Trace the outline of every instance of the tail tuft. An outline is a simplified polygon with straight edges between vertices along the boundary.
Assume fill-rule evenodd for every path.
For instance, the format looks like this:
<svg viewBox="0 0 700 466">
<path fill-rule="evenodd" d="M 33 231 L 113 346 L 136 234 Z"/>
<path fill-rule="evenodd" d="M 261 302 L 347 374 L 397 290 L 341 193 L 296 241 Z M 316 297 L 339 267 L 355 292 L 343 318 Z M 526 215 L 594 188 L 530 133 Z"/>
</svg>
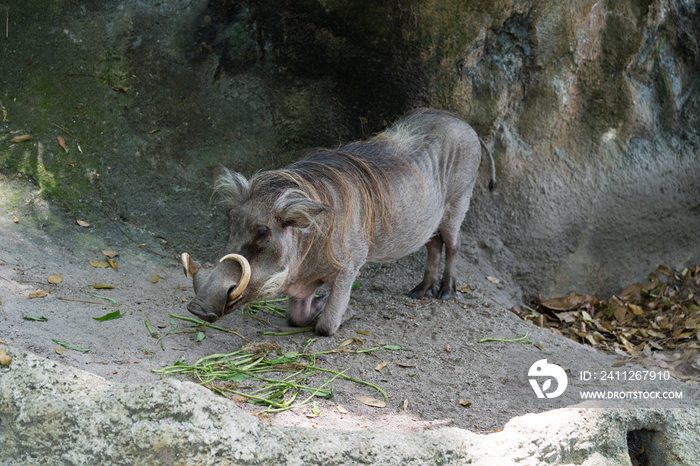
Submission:
<svg viewBox="0 0 700 466">
<path fill-rule="evenodd" d="M 489 182 L 489 191 L 494 191 L 497 187 L 497 183 L 495 179 L 491 179 Z"/>
</svg>

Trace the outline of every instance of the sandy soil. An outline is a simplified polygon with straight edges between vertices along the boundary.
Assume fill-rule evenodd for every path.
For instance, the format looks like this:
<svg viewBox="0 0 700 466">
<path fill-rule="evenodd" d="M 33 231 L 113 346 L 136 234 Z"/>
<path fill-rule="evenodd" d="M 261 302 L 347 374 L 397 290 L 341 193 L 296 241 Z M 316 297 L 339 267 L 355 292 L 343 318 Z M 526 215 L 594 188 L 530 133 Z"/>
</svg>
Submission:
<svg viewBox="0 0 700 466">
<path fill-rule="evenodd" d="M 518 298 L 518 289 L 508 277 L 501 276 L 483 261 L 469 255 L 477 239 L 466 237 L 459 267 L 460 284 L 475 288 L 471 293 L 458 293 L 456 298 L 444 303 L 429 299 L 414 302 L 405 295 L 421 278 L 425 255 L 422 250 L 395 263 L 367 265 L 362 269 L 361 286 L 353 292 L 352 306 L 356 316 L 341 327 L 336 336 L 316 339 L 309 333 L 286 336 L 263 336 L 259 331 L 290 331 L 283 318 L 263 310 L 257 313 L 267 324 L 236 311 L 216 324 L 233 329 L 252 342 L 268 342 L 280 345 L 283 351 L 329 351 L 348 338 L 358 337 L 367 349 L 379 345 L 401 345 L 411 351 L 377 351 L 371 354 L 341 353 L 326 355 L 319 364 L 378 385 L 388 394 L 386 408 L 369 407 L 355 398 L 359 396 L 382 397 L 369 387 L 342 380 L 335 381 L 333 399 L 319 401 L 320 415 L 311 414 L 311 405 L 265 418 L 271 422 L 285 425 L 353 429 L 371 427 L 406 431 L 455 425 L 482 433 L 500 429 L 514 416 L 581 403 L 579 371 L 606 368 L 623 356 L 606 355 L 526 323 L 508 310 Z M 159 379 L 161 375 L 151 372 L 182 358 L 189 363 L 209 354 L 234 352 L 247 343 L 242 337 L 207 328 L 204 340 L 197 342 L 193 333 L 168 334 L 158 343 L 145 326 L 146 317 L 159 335 L 188 328 L 185 322 L 170 317 L 169 313 L 190 317 L 185 305 L 193 296 L 192 284 L 161 240 L 138 227 L 111 223 L 104 230 L 78 226 L 76 220 L 44 203 L 31 183 L 2 176 L 0 196 L 0 292 L 4 315 L 0 316 L 0 338 L 5 343 L 119 382 L 142 383 Z M 545 358 L 567 369 L 570 387 L 560 398 L 541 400 L 536 397 L 528 381 L 528 370 L 533 363 Z M 626 389 L 682 390 L 684 403 L 695 403 L 697 388 L 672 380 L 625 385 Z M 117 251 L 118 270 L 91 267 L 89 261 L 104 260 L 103 250 Z M 477 342 L 483 338 L 516 339 L 528 332 L 531 343 Z M 54 339 L 90 350 L 83 352 L 64 348 L 59 356 Z M 92 319 L 119 309 L 123 318 L 101 322 Z M 241 402 L 237 405 L 254 415 L 261 408 Z M 48 284 L 49 275 L 61 274 L 62 284 Z M 30 299 L 29 292 L 41 289 L 49 295 Z M 113 285 L 115 289 L 94 289 L 95 284 Z M 24 317 L 46 317 L 46 322 L 25 320 Z M 381 372 L 374 369 L 381 361 L 389 363 Z M 95 295 L 112 298 L 119 303 L 118 307 L 106 300 Z M 500 283 L 493 283 L 487 276 L 496 277 Z M 349 411 L 341 414 L 337 404 Z M 395 363 L 414 364 L 403 368 Z M 344 348 L 358 349 L 355 343 Z"/>
</svg>

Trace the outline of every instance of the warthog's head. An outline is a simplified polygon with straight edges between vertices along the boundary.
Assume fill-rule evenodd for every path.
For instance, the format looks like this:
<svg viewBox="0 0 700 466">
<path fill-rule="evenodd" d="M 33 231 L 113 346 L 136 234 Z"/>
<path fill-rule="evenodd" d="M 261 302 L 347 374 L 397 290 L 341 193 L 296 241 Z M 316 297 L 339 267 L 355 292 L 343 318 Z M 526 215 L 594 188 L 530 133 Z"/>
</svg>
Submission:
<svg viewBox="0 0 700 466">
<path fill-rule="evenodd" d="M 225 198 L 229 225 L 228 239 L 222 256 L 212 269 L 198 269 L 186 253 L 181 256 L 185 273 L 193 277 L 196 297 L 186 306 L 191 313 L 208 322 L 213 322 L 247 303 L 268 299 L 282 290 L 290 274 L 309 252 L 308 243 L 301 236 L 308 236 L 319 239 L 318 224 L 322 215 L 330 210 L 328 206 L 313 199 L 283 176 L 277 176 L 278 172 L 267 172 L 258 175 L 249 182 L 241 175 L 221 167 L 214 190 Z"/>
</svg>

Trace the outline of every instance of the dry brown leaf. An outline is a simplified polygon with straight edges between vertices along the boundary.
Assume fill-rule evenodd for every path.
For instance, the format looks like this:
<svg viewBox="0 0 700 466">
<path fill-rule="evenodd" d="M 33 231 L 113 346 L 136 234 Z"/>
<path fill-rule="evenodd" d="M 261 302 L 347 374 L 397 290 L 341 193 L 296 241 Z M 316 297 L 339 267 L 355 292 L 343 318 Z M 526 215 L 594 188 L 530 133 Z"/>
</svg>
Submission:
<svg viewBox="0 0 700 466">
<path fill-rule="evenodd" d="M 16 223 L 20 222 L 19 221 L 18 217 L 16 216 L 13 217 L 13 222 Z"/>
<path fill-rule="evenodd" d="M 187 290 L 187 288 L 180 284 L 179 283 L 178 287 L 180 290 L 185 291 Z"/>
<path fill-rule="evenodd" d="M 156 283 L 158 282 L 160 278 L 158 274 L 156 272 L 151 278 L 151 282 L 155 284 Z"/>
<path fill-rule="evenodd" d="M 63 347 L 59 345 L 60 346 L 56 346 L 55 349 L 56 354 L 61 355 L 63 354 Z"/>
<path fill-rule="evenodd" d="M 337 409 L 340 413 L 344 414 L 348 414 L 348 410 L 344 407 L 341 405 L 337 405 Z"/>
<path fill-rule="evenodd" d="M 476 289 L 471 286 L 467 284 L 456 287 L 458 292 L 459 291 L 463 293 L 470 293 L 474 291 Z"/>
<path fill-rule="evenodd" d="M 647 293 L 654 292 L 655 297 L 658 296 L 657 290 L 655 289 L 659 286 L 659 282 L 658 278 L 657 278 L 642 286 L 642 291 Z M 650 275 L 654 275 L 656 274 L 652 274 Z"/>
<path fill-rule="evenodd" d="M 383 361 L 384 362 L 379 363 L 374 369 L 377 371 L 381 372 L 381 371 L 387 364 L 387 363 Z"/>
<path fill-rule="evenodd" d="M 0 364 L 3 366 L 7 367 L 11 363 L 12 359 L 13 358 L 6 354 L 4 350 L 0 350 Z"/>
<path fill-rule="evenodd" d="M 403 402 L 402 407 L 404 411 L 406 411 L 408 406 L 408 399 L 405 399 Z"/>
<path fill-rule="evenodd" d="M 460 398 L 459 403 L 461 405 L 467 407 L 469 407 L 473 404 L 470 402 L 468 402 Z"/>
<path fill-rule="evenodd" d="M 596 321 L 593 323 L 597 330 L 601 332 L 612 333 L 612 328 L 609 323 L 605 322 L 602 325 L 600 322 Z"/>
<path fill-rule="evenodd" d="M 638 282 L 636 282 L 626 288 L 622 291 L 623 292 L 619 295 L 625 298 L 626 298 L 630 296 L 638 296 L 643 288 L 643 284 Z"/>
<path fill-rule="evenodd" d="M 623 322 L 626 316 L 627 311 L 626 307 L 617 305 L 615 305 L 614 308 L 614 315 L 615 319 L 619 322 Z"/>
<path fill-rule="evenodd" d="M 371 336 L 372 335 L 368 332 L 363 330 L 355 330 L 356 333 L 367 336 Z"/>
<path fill-rule="evenodd" d="M 618 340 L 619 342 L 623 347 L 626 351 L 630 352 L 634 351 L 634 346 L 622 335 L 617 335 Z"/>
<path fill-rule="evenodd" d="M 105 256 L 105 260 L 113 270 L 118 270 L 118 266 L 117 262 L 111 259 L 107 256 Z"/>
<path fill-rule="evenodd" d="M 17 143 L 30 141 L 34 138 L 30 135 L 26 134 L 25 135 L 17 136 L 11 139 L 10 142 Z"/>
<path fill-rule="evenodd" d="M 100 260 L 96 260 L 94 261 L 90 260 L 89 262 L 91 266 L 95 267 L 96 268 L 107 268 L 109 267 L 105 262 Z"/>
<path fill-rule="evenodd" d="M 499 284 L 500 282 L 500 280 L 496 278 L 491 276 L 487 276 L 486 279 L 495 284 Z"/>
<path fill-rule="evenodd" d="M 561 321 L 567 323 L 574 323 L 576 320 L 574 311 L 570 311 L 566 312 L 558 312 L 554 315 Z"/>
<path fill-rule="evenodd" d="M 632 311 L 635 316 L 639 316 L 643 314 L 643 309 L 639 306 L 634 304 L 628 303 L 626 305 L 629 310 Z"/>
<path fill-rule="evenodd" d="M 370 397 L 364 396 L 360 396 L 356 397 L 356 399 L 369 406 L 377 407 L 382 408 L 386 407 L 386 403 L 383 401 L 375 399 Z"/>
<path fill-rule="evenodd" d="M 684 323 L 684 327 L 687 329 L 696 329 L 696 330 L 700 328 L 700 316 L 695 315 L 697 316 L 686 318 L 685 322 Z"/>
<path fill-rule="evenodd" d="M 535 321 L 536 325 L 542 328 L 543 328 L 545 320 L 544 320 L 545 318 L 543 314 L 540 314 L 536 319 Z"/>
<path fill-rule="evenodd" d="M 680 334 L 676 336 L 674 331 L 674 337 L 679 339 L 683 339 L 692 337 L 696 332 L 696 330 L 692 330 L 692 331 L 681 332 Z"/>
<path fill-rule="evenodd" d="M 105 284 L 94 284 L 93 287 L 95 289 L 114 289 L 114 286 Z"/>
<path fill-rule="evenodd" d="M 399 365 L 401 367 L 416 367 L 416 364 L 412 364 L 399 362 L 395 362 L 395 364 Z"/>
<path fill-rule="evenodd" d="M 554 311 L 568 311 L 580 304 L 585 302 L 589 302 L 593 304 L 597 304 L 597 298 L 589 295 L 580 295 L 572 291 L 569 295 L 548 300 L 542 303 L 542 306 Z"/>
<path fill-rule="evenodd" d="M 89 227 L 90 225 L 89 223 L 81 220 L 76 220 L 77 224 L 82 227 Z"/>
<path fill-rule="evenodd" d="M 66 145 L 65 140 L 61 135 L 58 135 L 57 138 L 57 140 L 60 146 L 64 149 L 66 149 Z"/>
<path fill-rule="evenodd" d="M 62 275 L 58 274 L 55 274 L 48 277 L 48 283 L 53 284 L 58 284 L 62 283 L 63 279 Z"/>
<path fill-rule="evenodd" d="M 118 86 L 114 86 L 112 89 L 115 91 L 122 93 L 126 93 L 127 92 L 129 88 L 128 87 Z"/>
<path fill-rule="evenodd" d="M 345 340 L 344 340 L 338 344 L 338 347 L 342 347 L 346 346 L 350 344 L 354 341 L 354 338 L 349 338 Z"/>
<path fill-rule="evenodd" d="M 450 353 L 452 352 L 449 345 L 446 345 L 444 349 L 445 349 L 446 352 Z"/>
<path fill-rule="evenodd" d="M 114 251 L 107 251 L 101 250 L 102 254 L 110 258 L 113 258 L 119 255 L 119 253 Z"/>
<path fill-rule="evenodd" d="M 40 289 L 39 290 L 31 291 L 29 294 L 29 298 L 41 298 L 47 296 L 47 293 L 44 291 Z"/>
<path fill-rule="evenodd" d="M 670 270 L 667 266 L 663 265 L 659 265 L 657 268 L 657 271 L 662 274 L 669 276 L 671 275 L 671 271 Z"/>
<path fill-rule="evenodd" d="M 620 360 L 611 364 L 611 367 L 616 368 L 616 367 L 620 367 L 624 365 L 629 361 L 626 360 Z"/>
</svg>

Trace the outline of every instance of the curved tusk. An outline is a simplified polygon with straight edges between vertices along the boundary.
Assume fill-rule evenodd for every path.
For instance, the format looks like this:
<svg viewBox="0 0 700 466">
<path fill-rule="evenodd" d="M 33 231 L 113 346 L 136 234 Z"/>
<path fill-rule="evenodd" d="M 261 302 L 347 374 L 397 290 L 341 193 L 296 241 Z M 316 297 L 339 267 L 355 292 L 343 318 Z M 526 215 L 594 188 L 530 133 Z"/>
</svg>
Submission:
<svg viewBox="0 0 700 466">
<path fill-rule="evenodd" d="M 238 284 L 234 290 L 229 293 L 228 299 L 230 303 L 234 302 L 240 299 L 242 293 L 246 288 L 249 282 L 251 273 L 250 265 L 245 257 L 237 254 L 228 254 L 220 259 L 220 263 L 226 260 L 235 260 L 242 266 L 242 275 Z"/>
<path fill-rule="evenodd" d="M 185 275 L 186 276 L 189 274 L 193 279 L 199 269 L 195 264 L 188 253 L 182 253 L 181 260 L 183 267 Z"/>
</svg>

